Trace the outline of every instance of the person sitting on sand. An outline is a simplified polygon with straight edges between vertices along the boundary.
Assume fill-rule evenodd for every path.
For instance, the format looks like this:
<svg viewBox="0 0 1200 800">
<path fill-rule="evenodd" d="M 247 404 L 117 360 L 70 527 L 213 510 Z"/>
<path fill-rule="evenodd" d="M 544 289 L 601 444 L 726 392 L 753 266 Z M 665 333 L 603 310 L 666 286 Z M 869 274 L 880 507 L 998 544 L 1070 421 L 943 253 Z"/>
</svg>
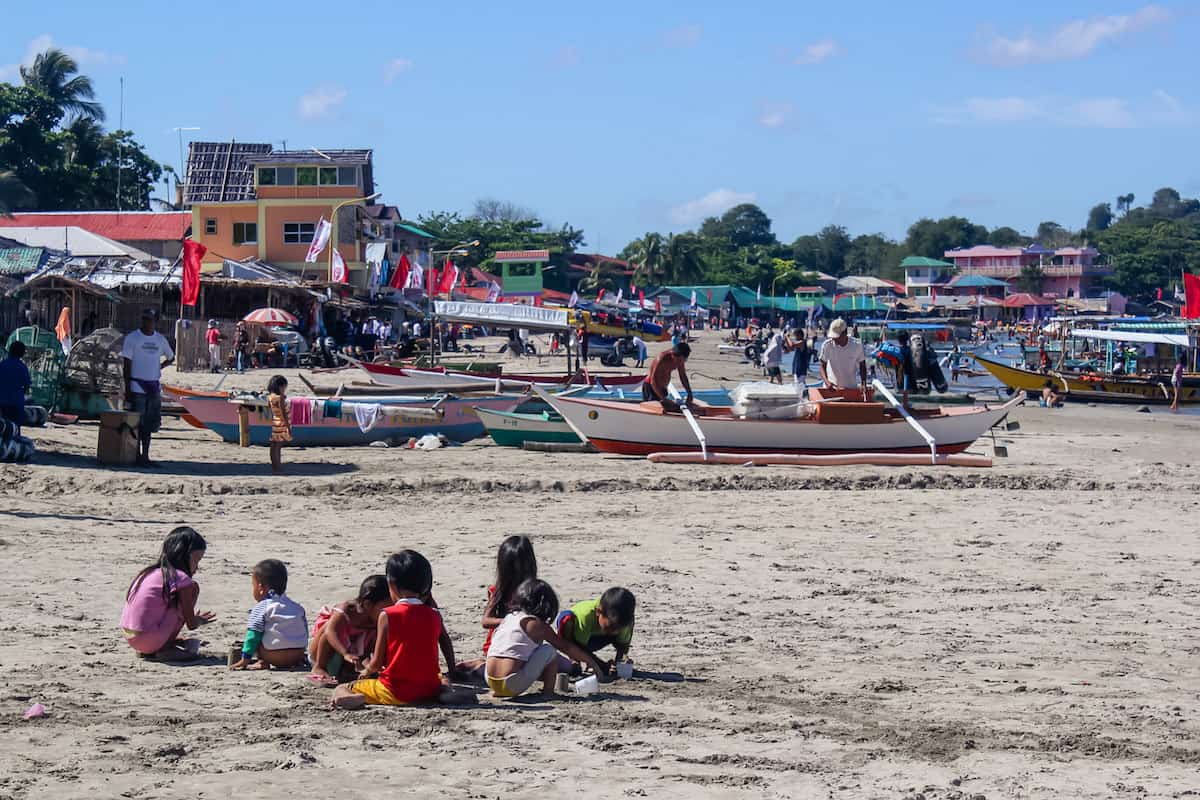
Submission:
<svg viewBox="0 0 1200 800">
<path fill-rule="evenodd" d="M 538 566 L 532 543 L 528 536 L 514 535 L 506 538 L 501 544 L 497 554 L 495 579 L 493 585 L 488 587 L 488 595 L 481 622 L 482 628 L 487 632 L 483 646 L 483 658 L 461 662 L 456 668 L 461 672 L 483 677 L 485 662 L 495 630 L 515 607 L 517 589 L 527 580 L 537 578 Z"/>
<path fill-rule="evenodd" d="M 671 348 L 659 353 L 651 362 L 645 379 L 642 384 L 643 400 L 660 402 L 664 410 L 678 412 L 680 407 L 669 395 L 668 387 L 672 374 L 677 371 L 682 385 L 686 391 L 685 403 L 690 405 L 693 401 L 693 393 L 686 370 L 686 362 L 690 355 L 690 345 L 685 341 L 680 341 Z"/>
<path fill-rule="evenodd" d="M 607 670 L 594 656 L 569 639 L 560 638 L 547 623 L 557 615 L 559 605 L 557 595 L 546 582 L 531 578 L 519 586 L 514 599 L 515 609 L 508 613 L 494 632 L 486 663 L 485 680 L 496 698 L 511 698 L 522 694 L 541 678 L 545 697 L 553 696 L 559 667 L 558 655 L 560 651 L 576 661 L 589 663 L 602 680 L 608 680 Z"/>
<path fill-rule="evenodd" d="M 267 559 L 257 563 L 252 570 L 252 593 L 257 605 L 249 612 L 241 659 L 230 665 L 230 669 L 237 670 L 245 669 L 292 668 L 304 664 L 307 654 L 308 628 L 304 609 L 285 595 L 288 579 L 287 565 L 276 559 Z"/>
<path fill-rule="evenodd" d="M 608 662 L 606 671 L 610 671 L 615 662 L 625 660 L 631 645 L 636 609 L 636 599 L 633 593 L 623 587 L 613 587 L 604 592 L 599 599 L 580 602 L 557 616 L 556 627 L 559 635 L 565 640 L 573 642 L 591 654 L 612 644 L 616 655 L 614 662 Z"/>
<path fill-rule="evenodd" d="M 309 649 L 309 658 L 313 666 L 309 679 L 318 684 L 328 686 L 337 684 L 337 676 L 344 667 L 351 667 L 357 675 L 363 658 L 374 651 L 374 640 L 379 615 L 392 603 L 385 575 L 371 575 L 362 582 L 356 599 L 320 608 L 314 624 Z"/>
<path fill-rule="evenodd" d="M 1062 399 L 1055 389 L 1052 381 L 1047 379 L 1043 386 L 1042 395 L 1040 403 L 1041 407 L 1048 407 L 1053 408 L 1062 407 Z"/>
<path fill-rule="evenodd" d="M 193 639 L 184 641 L 177 638 L 184 625 L 191 630 L 213 621 L 216 615 L 210 611 L 196 612 L 199 588 L 193 578 L 206 551 L 206 541 L 192 527 L 182 526 L 172 530 L 165 540 L 158 560 L 138 573 L 128 589 L 120 624 L 129 645 L 142 656 L 165 660 L 185 660 L 195 658 L 199 651 L 200 641 Z"/>
<path fill-rule="evenodd" d="M 338 687 L 331 698 L 334 708 L 357 709 L 367 705 L 400 705 L 437 700 L 451 703 L 456 697 L 441 676 L 438 666 L 439 639 L 444 630 L 440 613 L 422 600 L 432 589 L 432 570 L 428 561 L 416 551 L 405 550 L 390 556 L 385 569 L 390 596 L 394 603 L 379 616 L 374 653 L 363 669 L 361 679 Z"/>
</svg>

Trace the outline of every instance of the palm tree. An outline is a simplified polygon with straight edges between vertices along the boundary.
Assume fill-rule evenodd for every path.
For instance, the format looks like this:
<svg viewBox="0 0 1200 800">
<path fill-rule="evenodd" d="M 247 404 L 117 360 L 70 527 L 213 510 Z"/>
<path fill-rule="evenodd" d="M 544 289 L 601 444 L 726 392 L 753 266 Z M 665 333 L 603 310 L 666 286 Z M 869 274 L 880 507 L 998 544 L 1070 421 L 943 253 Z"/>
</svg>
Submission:
<svg viewBox="0 0 1200 800">
<path fill-rule="evenodd" d="M 11 216 L 13 209 L 32 206 L 36 201 L 35 195 L 12 171 L 0 171 L 0 216 Z"/>
<path fill-rule="evenodd" d="M 60 49 L 52 48 L 36 56 L 32 66 L 19 68 L 25 86 L 41 91 L 55 102 L 65 115 L 88 118 L 102 122 L 106 116 L 99 103 L 94 102 L 95 92 L 91 79 L 80 74 L 76 61 Z"/>
<path fill-rule="evenodd" d="M 601 289 L 612 291 L 616 286 L 617 277 L 621 274 L 621 266 L 612 261 L 600 260 L 595 266 L 592 272 L 580 280 L 577 291 L 582 294 L 598 293 Z"/>
<path fill-rule="evenodd" d="M 70 164 L 91 168 L 99 162 L 104 138 L 104 133 L 99 124 L 90 117 L 78 116 L 67 125 L 66 132 L 69 136 L 66 147 L 67 159 Z"/>
<path fill-rule="evenodd" d="M 653 286 L 660 285 L 665 276 L 665 257 L 663 237 L 657 233 L 648 233 L 634 243 L 633 250 L 631 257 L 635 264 L 634 281 L 637 286 Z"/>
<path fill-rule="evenodd" d="M 671 234 L 666 243 L 664 272 L 666 278 L 676 284 L 686 285 L 691 284 L 701 279 L 704 273 L 704 264 L 700 254 L 700 242 L 694 234 L 686 233 L 682 234 Z"/>
</svg>

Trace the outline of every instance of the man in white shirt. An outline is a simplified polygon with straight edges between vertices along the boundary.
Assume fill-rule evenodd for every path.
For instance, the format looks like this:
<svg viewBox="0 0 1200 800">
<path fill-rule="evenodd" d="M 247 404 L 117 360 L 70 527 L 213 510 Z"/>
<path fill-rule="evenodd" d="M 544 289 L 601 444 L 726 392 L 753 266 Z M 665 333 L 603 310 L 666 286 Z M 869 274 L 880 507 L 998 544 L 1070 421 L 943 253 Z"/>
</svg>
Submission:
<svg viewBox="0 0 1200 800">
<path fill-rule="evenodd" d="M 637 361 L 635 366 L 638 368 L 643 368 L 648 355 L 647 346 L 643 339 L 639 336 L 634 336 L 631 341 L 635 348 Z"/>
<path fill-rule="evenodd" d="M 412 325 L 413 337 L 415 339 L 421 338 L 421 327 L 420 322 L 415 320 Z"/>
<path fill-rule="evenodd" d="M 828 338 L 823 344 L 819 353 L 821 376 L 826 386 L 833 389 L 852 389 L 865 388 L 867 383 L 867 373 L 864 349 L 860 341 L 848 335 L 846 320 L 838 318 L 831 323 L 828 334 Z"/>
<path fill-rule="evenodd" d="M 148 307 L 142 314 L 141 328 L 126 335 L 123 344 L 121 353 L 123 364 L 126 403 L 130 409 L 140 414 L 139 429 L 139 452 L 137 463 L 141 466 L 155 466 L 149 459 L 151 436 L 158 431 L 161 423 L 161 368 L 173 362 L 175 354 L 165 337 L 155 330 L 159 311 Z"/>
<path fill-rule="evenodd" d="M 785 350 L 784 333 L 780 330 L 776 330 L 769 338 L 762 357 L 763 365 L 766 370 L 769 382 L 782 385 L 781 365 Z"/>
</svg>

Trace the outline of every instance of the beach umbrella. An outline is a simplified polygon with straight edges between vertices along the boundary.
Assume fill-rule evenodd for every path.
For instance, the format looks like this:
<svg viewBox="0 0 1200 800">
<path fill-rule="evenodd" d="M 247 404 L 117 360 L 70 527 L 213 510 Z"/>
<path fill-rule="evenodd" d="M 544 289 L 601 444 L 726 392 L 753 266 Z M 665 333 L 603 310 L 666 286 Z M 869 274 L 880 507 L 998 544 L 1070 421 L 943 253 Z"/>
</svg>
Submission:
<svg viewBox="0 0 1200 800">
<path fill-rule="evenodd" d="M 244 317 L 242 321 L 268 326 L 297 326 L 299 321 L 295 316 L 281 309 L 275 308 L 261 308 L 252 311 Z"/>
</svg>

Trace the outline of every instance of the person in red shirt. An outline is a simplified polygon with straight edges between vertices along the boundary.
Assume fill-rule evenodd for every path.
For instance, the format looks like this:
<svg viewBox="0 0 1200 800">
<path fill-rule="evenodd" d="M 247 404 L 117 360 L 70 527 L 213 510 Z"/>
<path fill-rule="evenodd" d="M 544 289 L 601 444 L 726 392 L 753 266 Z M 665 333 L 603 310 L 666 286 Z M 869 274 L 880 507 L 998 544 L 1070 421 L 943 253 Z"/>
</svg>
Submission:
<svg viewBox="0 0 1200 800">
<path fill-rule="evenodd" d="M 442 618 L 436 608 L 423 602 L 432 590 L 432 573 L 430 564 L 423 556 L 413 550 L 404 550 L 389 557 L 385 572 L 391 597 L 395 602 L 379 616 L 374 654 L 362 671 L 364 678 L 338 687 L 332 697 L 333 708 L 357 709 L 367 705 L 402 705 L 431 701 L 455 702 L 457 696 L 442 677 L 439 667 L 439 640 L 443 632 Z"/>
<path fill-rule="evenodd" d="M 215 320 L 209 319 L 206 335 L 210 361 L 210 371 L 215 373 L 222 371 L 221 358 L 221 351 L 220 346 L 221 336 L 218 324 Z"/>
</svg>

